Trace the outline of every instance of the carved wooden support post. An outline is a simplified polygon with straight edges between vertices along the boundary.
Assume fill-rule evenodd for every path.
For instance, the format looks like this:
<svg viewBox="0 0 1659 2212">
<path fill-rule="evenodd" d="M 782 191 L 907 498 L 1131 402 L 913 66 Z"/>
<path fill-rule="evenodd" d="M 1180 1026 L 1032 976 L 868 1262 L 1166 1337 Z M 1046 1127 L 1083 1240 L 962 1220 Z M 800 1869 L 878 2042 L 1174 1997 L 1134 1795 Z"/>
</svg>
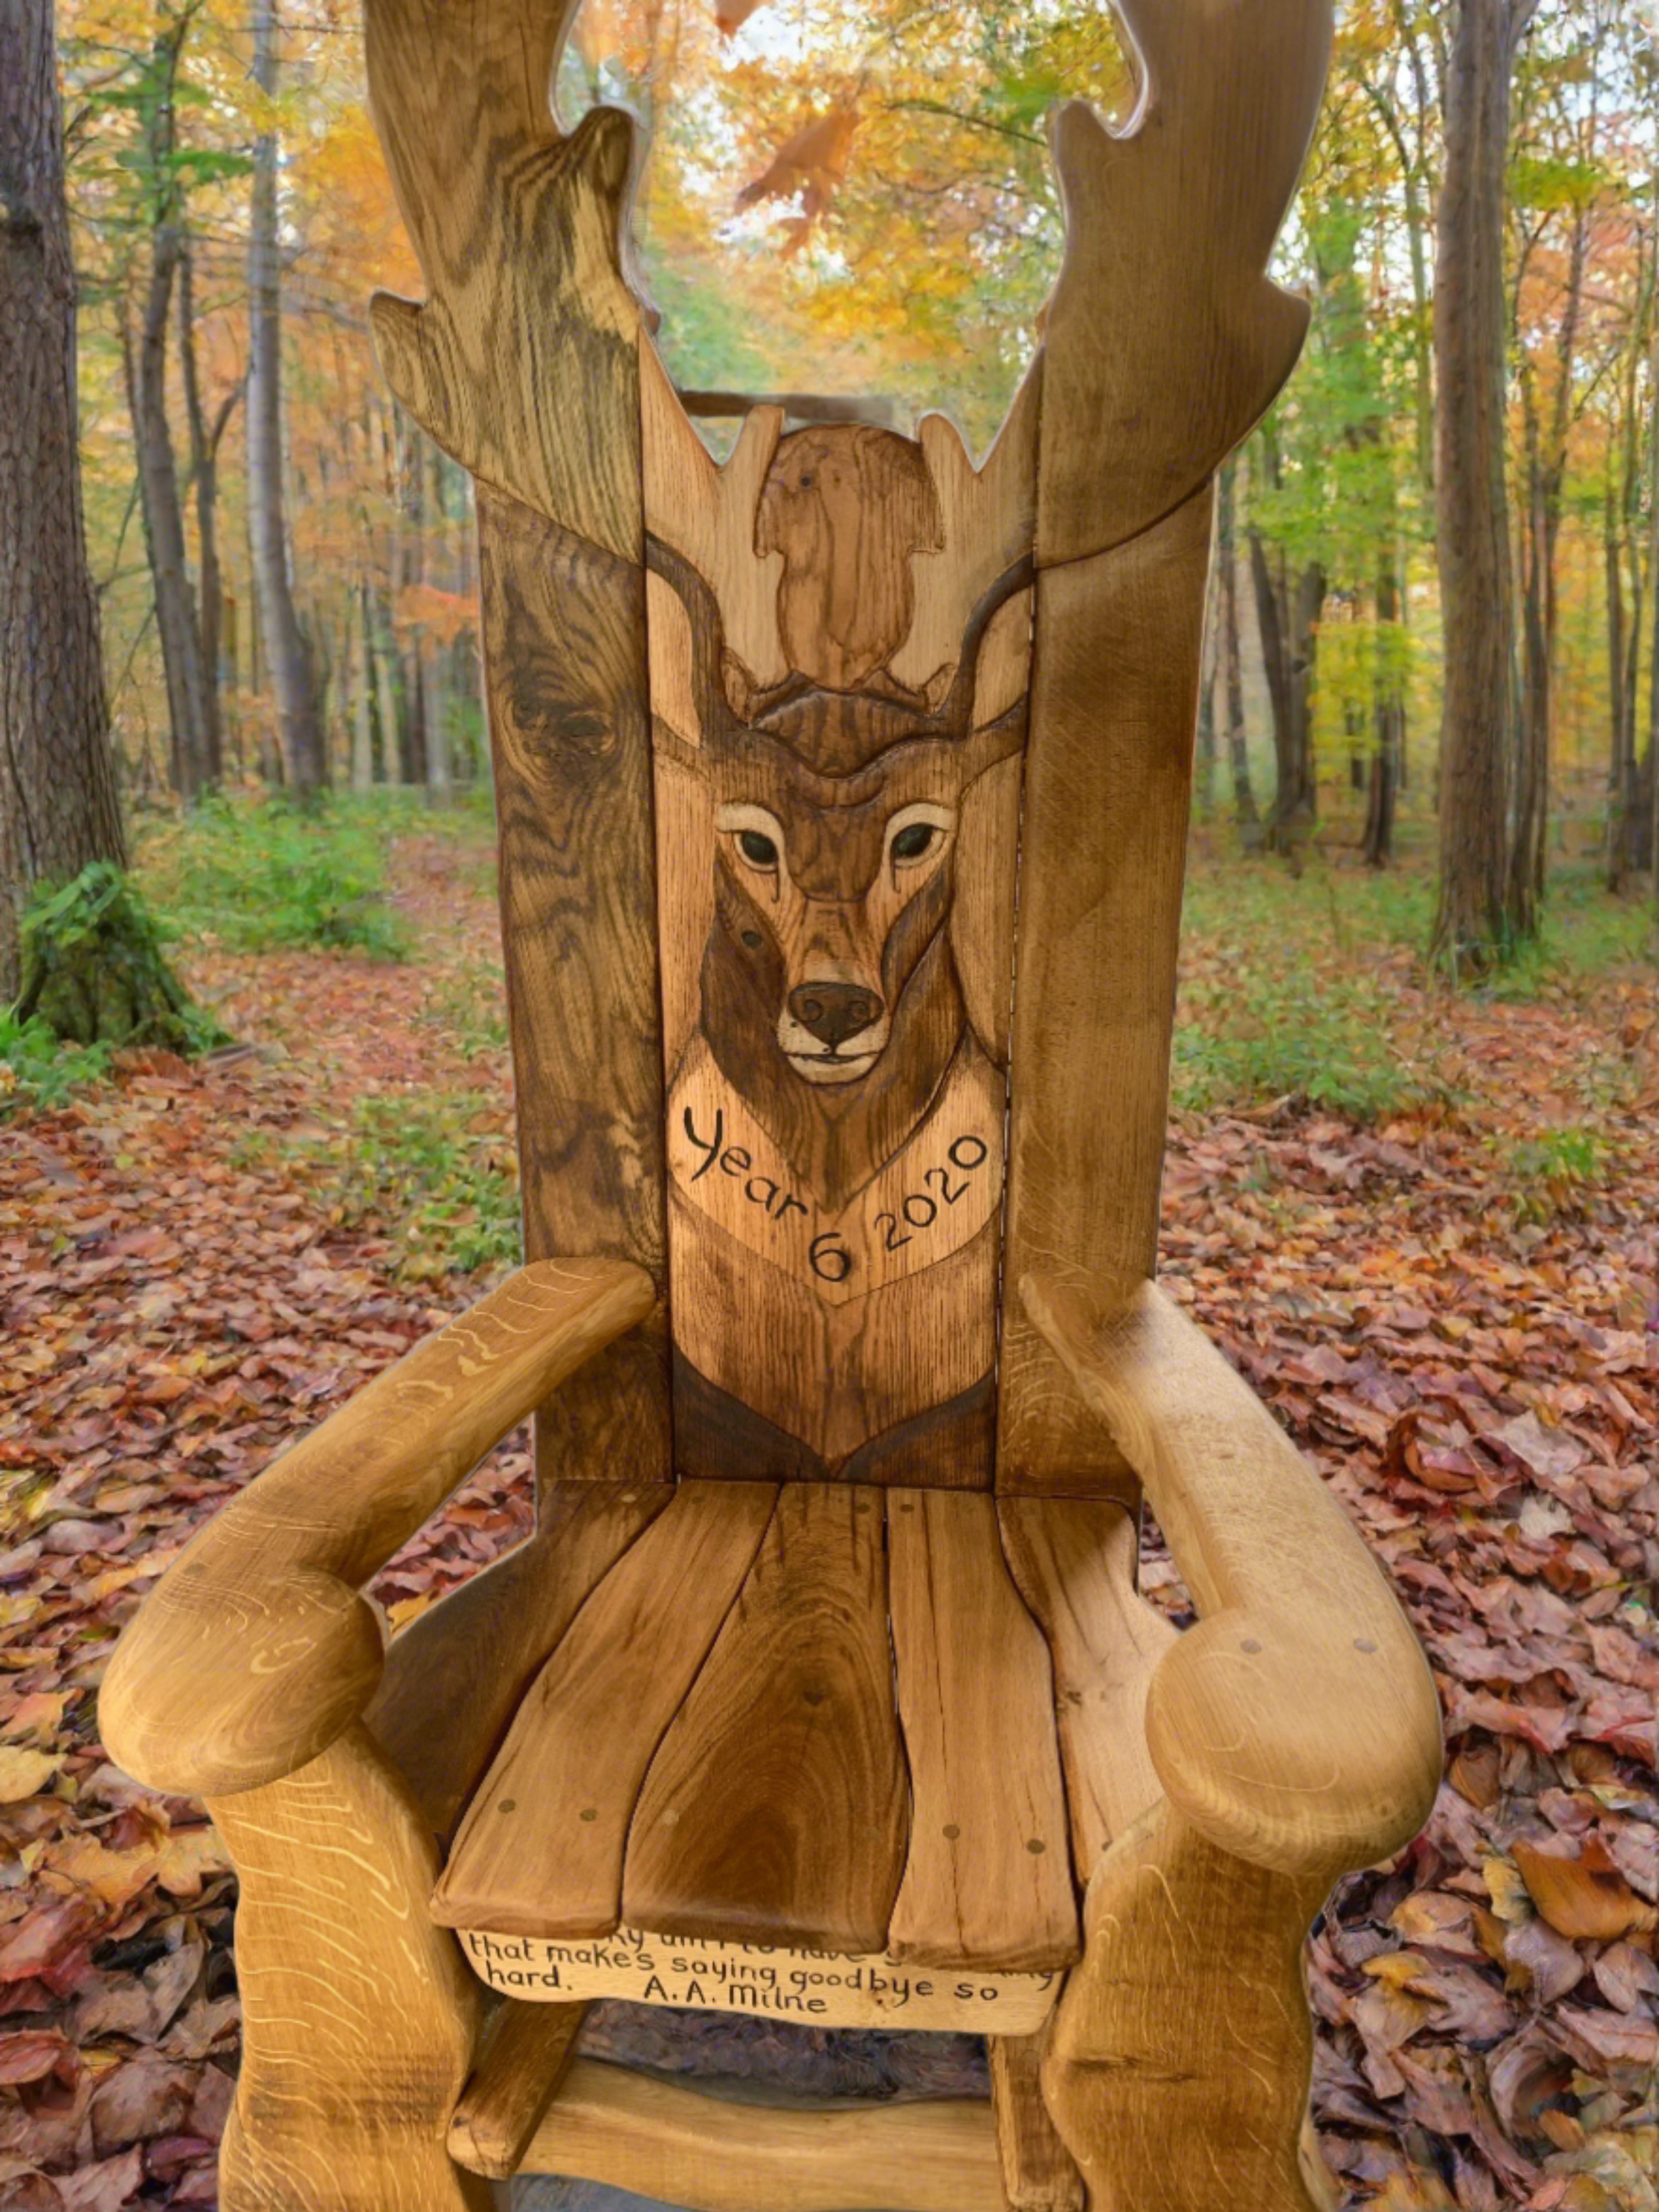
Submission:
<svg viewBox="0 0 1659 2212">
<path fill-rule="evenodd" d="M 210 1804 L 242 1884 L 235 1938 L 246 2043 L 235 2106 L 221 2155 L 221 2206 L 228 2212 L 489 2212 L 489 2185 L 453 2166 L 444 2137 L 477 2045 L 482 1995 L 450 1934 L 432 1925 L 426 1905 L 438 1865 L 431 1836 L 410 1794 L 361 1726 L 355 1726 L 319 1757 L 286 1778 Z"/>
<path fill-rule="evenodd" d="M 1209 1842 L 1164 1802 L 1110 1846 L 1091 1881 L 1085 1912 L 1085 1958 L 1070 1977 L 1055 2015 L 1042 2077 L 1049 2112 L 1084 2175 L 1091 2212 L 1335 2212 L 1335 2196 L 1302 2149 L 1313 2041 L 1303 1980 L 1302 1944 L 1327 1888 L 1323 1877 L 1296 1879 L 1239 1861 Z"/>
</svg>

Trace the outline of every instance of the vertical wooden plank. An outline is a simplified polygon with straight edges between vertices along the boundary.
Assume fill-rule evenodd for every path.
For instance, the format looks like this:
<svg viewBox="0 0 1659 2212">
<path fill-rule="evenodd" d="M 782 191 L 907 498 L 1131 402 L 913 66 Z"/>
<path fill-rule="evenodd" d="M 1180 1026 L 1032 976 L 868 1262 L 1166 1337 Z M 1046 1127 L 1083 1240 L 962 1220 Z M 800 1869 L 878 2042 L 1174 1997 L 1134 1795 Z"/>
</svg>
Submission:
<svg viewBox="0 0 1659 2212">
<path fill-rule="evenodd" d="M 1302 1943 L 1324 1896 L 1324 1878 L 1296 1880 L 1234 1858 L 1200 1837 L 1164 1802 L 1115 1842 L 1089 1887 L 1084 1963 L 1069 1977 L 1053 2022 L 1041 2075 L 1048 2110 L 1083 2173 L 1093 2205 L 1133 2204 L 1137 2212 L 1207 2212 L 1220 2204 L 1263 2212 L 1331 2212 L 1335 2201 L 1302 2150 L 1313 2039 L 1303 1975 Z"/>
<path fill-rule="evenodd" d="M 1078 1955 L 1078 1916 L 1072 1880 L 1049 1662 L 1042 1636 L 1010 1580 L 999 1540 L 994 1501 L 986 1494 L 929 1489 L 889 1492 L 890 1596 L 898 1698 L 913 1793 L 910 1849 L 891 1923 L 889 1946 L 894 1958 L 927 1964 L 1044 1971 L 1065 1966 Z"/>
<path fill-rule="evenodd" d="M 1015 1582 L 1048 1639 L 1054 1671 L 1056 1709 L 1075 1866 L 1085 1887 L 1108 1843 L 1156 1803 L 1163 1793 L 1145 1738 L 1146 1700 L 1152 1674 L 1177 1632 L 1136 1594 L 1137 1518 L 1110 1500 L 1007 1496 L 1000 1502 L 1000 1516 L 1004 1545 Z"/>
<path fill-rule="evenodd" d="M 623 1885 L 623 1919 L 653 1931 L 862 1954 L 881 1950 L 904 1856 L 908 1796 L 893 1698 L 879 1490 L 855 1485 L 786 1485 L 744 1588 L 692 1692 L 664 1739 L 647 1778 L 630 1831 Z"/>
<path fill-rule="evenodd" d="M 1085 2212 L 1086 2193 L 1075 2162 L 1055 2130 L 1042 2095 L 1038 2069 L 1048 2034 L 1046 2029 L 1024 2036 L 990 2036 L 987 2038 L 999 2154 L 1008 2212 Z"/>
<path fill-rule="evenodd" d="M 1021 856 L 1005 1281 L 1014 1283 L 1030 1267 L 1126 1291 L 1153 1267 L 1212 495 L 1207 486 L 1173 514 L 1121 549 L 1039 572 L 1031 714 Z M 1012 1300 L 1003 1315 L 997 1486 L 1003 1490 L 1073 1491 L 1138 1498 L 1134 1479 L 1055 1358 Z"/>
<path fill-rule="evenodd" d="M 244 2057 L 219 2168 L 222 2202 L 238 2212 L 489 2212 L 486 2186 L 452 2165 L 443 2136 L 476 2047 L 483 1996 L 452 1938 L 428 1921 L 425 1902 L 437 1854 L 419 1811 L 362 1729 L 354 1727 L 317 1759 L 286 1779 L 210 1803 L 210 1810 L 236 1866 L 241 1887 L 236 1925 L 236 1961 L 243 2008 Z"/>
<path fill-rule="evenodd" d="M 500 838 L 502 930 L 514 1048 L 526 1254 L 627 1257 L 663 1283 L 665 1274 L 661 1028 L 642 570 L 513 501 L 479 489 L 478 508 L 485 645 Z M 541 1484 L 583 1480 L 667 1480 L 672 1474 L 666 1316 L 661 1307 L 651 1321 L 590 1363 L 538 1417 L 538 1469 Z"/>
</svg>

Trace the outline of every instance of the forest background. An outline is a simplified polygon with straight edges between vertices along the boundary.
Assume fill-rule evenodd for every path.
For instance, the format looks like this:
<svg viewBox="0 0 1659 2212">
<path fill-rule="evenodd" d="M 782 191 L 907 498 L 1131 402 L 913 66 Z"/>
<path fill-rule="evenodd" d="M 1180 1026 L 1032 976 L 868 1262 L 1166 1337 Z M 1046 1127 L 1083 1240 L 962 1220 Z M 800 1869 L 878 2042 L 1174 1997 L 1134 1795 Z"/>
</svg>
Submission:
<svg viewBox="0 0 1659 2212">
<path fill-rule="evenodd" d="M 415 786 L 439 794 L 485 777 L 468 481 L 386 395 L 367 337 L 368 290 L 421 291 L 366 110 L 356 11 L 327 1 L 216 0 L 63 0 L 58 10 L 76 272 L 86 514 L 118 744 L 130 801 L 142 811 L 216 788 Z M 923 408 L 944 407 L 982 452 L 1030 352 L 1062 238 L 1042 120 L 1067 95 L 1127 114 L 1133 83 L 1109 14 L 1003 1 L 587 0 L 560 73 L 562 113 L 617 100 L 641 118 L 649 149 L 635 225 L 639 266 L 677 381 L 715 408 L 760 393 L 834 394 L 908 429 Z M 1439 803 L 1444 650 L 1437 565 L 1436 304 L 1481 289 L 1465 214 L 1449 206 L 1444 99 L 1456 11 L 1419 0 L 1360 0 L 1341 9 L 1330 94 L 1276 272 L 1311 298 L 1313 330 L 1301 371 L 1224 478 L 1198 781 L 1199 813 L 1236 824 L 1240 846 L 1299 854 L 1314 835 L 1376 863 L 1430 842 Z M 1659 697 L 1659 463 L 1656 384 L 1659 68 L 1650 11 L 1610 0 L 1497 6 L 1509 143 L 1500 220 L 1513 678 L 1486 747 L 1503 752 L 1504 934 L 1528 935 L 1553 859 L 1597 859 L 1615 888 L 1649 862 Z M 248 404 L 251 356 L 264 322 L 278 354 L 280 416 Z M 263 514 L 272 513 L 298 626 L 258 584 Z"/>
<path fill-rule="evenodd" d="M 1429 1829 L 1398 1861 L 1343 1885 L 1310 1945 L 1320 2141 L 1351 2202 L 1395 2212 L 1659 2212 L 1659 1281 L 1652 1232 L 1659 1171 L 1659 30 L 1648 0 L 1351 0 L 1309 169 L 1275 265 L 1313 306 L 1303 365 L 1222 479 L 1183 939 L 1159 1272 L 1249 1377 L 1356 1516 L 1428 1648 L 1447 1716 L 1448 1777 Z M 0 502 L 0 2203 L 44 2212 L 210 2203 L 240 2036 L 229 1940 L 234 1877 L 198 1805 L 141 1790 L 103 1757 L 94 1701 L 113 1639 L 197 1524 L 307 1426 L 514 1262 L 520 1248 L 467 481 L 390 402 L 369 352 L 369 290 L 421 291 L 364 106 L 359 21 L 334 0 L 55 0 L 58 69 L 8 76 L 21 27 L 51 25 L 52 0 L 0 1 L 0 492 L 54 451 L 18 427 L 52 391 L 15 345 L 33 208 L 11 198 L 14 107 L 64 110 L 86 562 L 74 503 Z M 944 406 L 982 452 L 1030 353 L 1062 239 L 1042 119 L 1066 95 L 1127 112 L 1132 78 L 1109 15 L 1024 0 L 586 0 L 561 74 L 562 115 L 617 100 L 648 126 L 635 243 L 666 359 L 717 448 L 750 398 L 783 392 L 892 422 Z M 584 2032 L 589 2054 L 856 2095 L 986 2087 L 969 2039 L 793 2043 L 599 2009 Z M 500 1453 L 375 1583 L 395 1632 L 526 1531 L 523 1440 Z M 64 657 L 35 685 L 25 607 L 61 615 Z M 1191 1605 L 1150 1529 L 1141 1583 L 1177 1621 Z M 161 995 L 124 1049 L 119 1023 L 138 973 Z M 51 989 L 5 1012 L 29 949 Z M 195 1000 L 156 982 L 167 951 Z"/>
</svg>

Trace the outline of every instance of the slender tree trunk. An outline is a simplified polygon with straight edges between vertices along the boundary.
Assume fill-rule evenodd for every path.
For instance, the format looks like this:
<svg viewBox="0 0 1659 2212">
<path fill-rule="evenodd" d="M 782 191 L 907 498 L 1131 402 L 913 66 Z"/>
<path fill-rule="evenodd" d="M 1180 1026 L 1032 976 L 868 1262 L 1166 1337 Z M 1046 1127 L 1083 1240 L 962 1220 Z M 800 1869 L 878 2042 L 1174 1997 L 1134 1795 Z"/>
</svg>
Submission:
<svg viewBox="0 0 1659 2212">
<path fill-rule="evenodd" d="M 1216 557 L 1220 588 L 1220 657 L 1225 709 L 1228 754 L 1234 798 L 1234 816 L 1248 844 L 1259 826 L 1259 814 L 1251 782 L 1244 713 L 1237 577 L 1237 552 L 1236 524 L 1237 462 L 1230 459 L 1219 473 Z"/>
<path fill-rule="evenodd" d="M 0 1006 L 15 999 L 21 982 L 17 924 L 27 895 L 38 881 L 70 879 L 94 860 L 125 860 L 102 670 L 97 604 L 87 564 L 77 444 L 75 281 L 64 187 L 63 149 L 52 0 L 5 0 L 0 9 Z"/>
<path fill-rule="evenodd" d="M 222 403 L 211 426 L 206 422 L 200 392 L 196 342 L 192 258 L 186 241 L 179 270 L 179 325 L 180 369 L 190 438 L 199 553 L 199 623 L 207 714 L 204 769 L 207 781 L 216 785 L 223 777 L 223 638 L 224 583 L 217 537 L 218 453 L 222 435 L 241 392 L 240 385 Z"/>
<path fill-rule="evenodd" d="M 1504 185 L 1516 0 L 1455 0 L 1446 69 L 1443 179 L 1437 211 L 1434 330 L 1437 393 L 1437 521 L 1444 643 L 1439 901 L 1432 941 L 1433 957 L 1455 972 L 1481 972 L 1505 953 L 1518 933 L 1506 842 L 1510 741 L 1515 725 L 1514 614 L 1504 468 L 1505 404 Z"/>
<path fill-rule="evenodd" d="M 304 800 L 319 792 L 326 780 L 326 757 L 310 654 L 295 610 L 290 580 L 283 489 L 280 246 L 278 236 L 278 140 L 274 123 L 265 122 L 254 143 L 249 247 L 248 509 L 260 633 L 274 690 L 283 769 L 289 790 Z M 254 82 L 268 100 L 275 96 L 278 77 L 276 0 L 252 0 Z"/>
<path fill-rule="evenodd" d="M 356 619 L 357 671 L 354 690 L 351 769 L 352 788 L 360 794 L 372 790 L 374 781 L 374 655 L 372 635 L 369 587 L 366 579 L 361 580 L 353 599 Z"/>
<path fill-rule="evenodd" d="M 1368 768 L 1367 807 L 1362 854 L 1367 866 L 1380 869 L 1391 860 L 1399 762 L 1404 751 L 1405 711 L 1399 636 L 1401 602 L 1392 538 L 1385 547 L 1378 568 L 1376 593 L 1377 625 L 1376 662 L 1373 689 L 1372 741 Z"/>
</svg>

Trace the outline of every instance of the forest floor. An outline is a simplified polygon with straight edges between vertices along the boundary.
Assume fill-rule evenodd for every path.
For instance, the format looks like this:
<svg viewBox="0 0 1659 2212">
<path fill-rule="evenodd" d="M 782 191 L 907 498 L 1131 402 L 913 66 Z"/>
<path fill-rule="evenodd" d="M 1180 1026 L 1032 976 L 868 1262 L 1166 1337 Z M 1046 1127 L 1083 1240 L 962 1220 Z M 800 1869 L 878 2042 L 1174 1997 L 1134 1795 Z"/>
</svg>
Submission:
<svg viewBox="0 0 1659 2212">
<path fill-rule="evenodd" d="M 1659 1782 L 1654 1773 L 1659 1555 L 1659 997 L 1650 955 L 1584 911 L 1580 940 L 1487 996 L 1426 988 L 1397 924 L 1418 888 L 1200 864 L 1189 902 L 1175 1117 L 1164 1188 L 1164 1277 L 1271 1402 L 1357 1518 L 1430 1650 L 1447 1714 L 1449 1775 L 1427 1833 L 1395 1863 L 1346 1884 L 1310 1943 L 1320 2136 L 1354 2202 L 1395 2212 L 1659 2212 Z M 488 1281 L 512 1250 L 510 1091 L 487 848 L 465 822 L 404 836 L 393 867 L 412 959 L 191 946 L 186 973 L 239 1044 L 198 1064 L 143 1054 L 68 1101 L 0 1120 L 0 2203 L 26 2212 L 209 2204 L 238 2049 L 228 1865 L 198 1806 L 141 1790 L 109 1764 L 98 1743 L 94 1692 L 115 1635 L 195 1527 L 272 1455 Z M 527 1530 L 526 1458 L 510 1443 L 380 1578 L 396 1627 Z M 843 2089 L 949 2087 L 976 2061 L 931 2039 L 912 2063 L 867 2070 L 851 2041 L 748 2023 L 747 2057 Z M 1185 1593 L 1156 1547 L 1145 1564 L 1151 1594 L 1179 1616 Z M 653 2021 L 656 2063 L 673 2063 L 673 2021 Z"/>
</svg>

